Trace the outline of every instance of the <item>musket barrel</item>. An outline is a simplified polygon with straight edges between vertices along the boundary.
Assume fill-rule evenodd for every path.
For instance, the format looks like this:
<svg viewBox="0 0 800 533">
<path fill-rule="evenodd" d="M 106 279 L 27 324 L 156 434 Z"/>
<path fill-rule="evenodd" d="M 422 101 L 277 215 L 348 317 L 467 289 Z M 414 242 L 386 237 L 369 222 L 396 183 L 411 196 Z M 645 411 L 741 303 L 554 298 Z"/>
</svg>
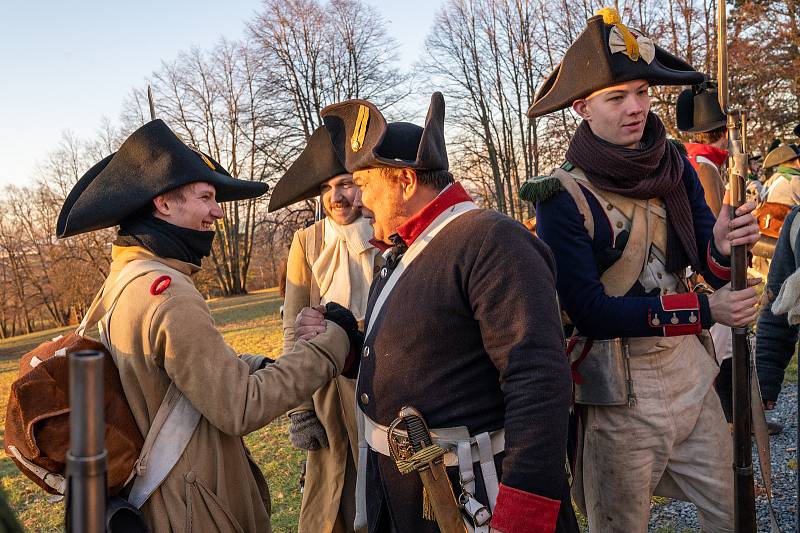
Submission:
<svg viewBox="0 0 800 533">
<path fill-rule="evenodd" d="M 70 449 L 67 455 L 67 531 L 74 533 L 101 533 L 105 531 L 106 470 L 106 454 L 104 448 L 104 390 L 103 355 L 97 351 L 81 351 L 70 355 Z"/>
<path fill-rule="evenodd" d="M 733 383 L 734 491 L 734 528 L 737 533 L 756 532 L 755 494 L 752 460 L 752 446 L 751 375 L 752 371 L 747 328 L 732 328 Z M 735 212 L 745 201 L 745 181 L 747 173 L 746 134 L 743 112 L 729 108 L 729 97 L 727 39 L 727 17 L 725 0 L 717 0 L 717 11 L 718 101 L 722 110 L 727 116 L 728 146 L 729 150 L 728 169 L 731 220 L 735 217 Z M 743 290 L 747 288 L 747 248 L 741 244 L 731 248 L 731 290 Z"/>
</svg>

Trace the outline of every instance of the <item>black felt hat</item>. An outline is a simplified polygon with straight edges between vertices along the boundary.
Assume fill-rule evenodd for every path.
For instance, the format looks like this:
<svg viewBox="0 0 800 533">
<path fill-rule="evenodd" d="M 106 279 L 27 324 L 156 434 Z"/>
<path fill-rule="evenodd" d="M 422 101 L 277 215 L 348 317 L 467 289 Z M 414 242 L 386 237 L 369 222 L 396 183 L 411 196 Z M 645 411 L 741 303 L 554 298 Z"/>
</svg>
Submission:
<svg viewBox="0 0 800 533">
<path fill-rule="evenodd" d="M 567 50 L 561 62 L 547 78 L 538 90 L 533 102 L 527 113 L 531 119 L 569 107 L 576 100 L 587 97 L 595 91 L 621 83 L 639 79 L 646 80 L 652 85 L 690 85 L 704 81 L 704 75 L 696 71 L 687 63 L 654 44 L 652 40 L 640 33 L 630 30 L 622 24 L 616 11 L 608 7 L 587 21 L 587 26 Z"/>
<path fill-rule="evenodd" d="M 328 130 L 324 125 L 314 131 L 303 151 L 277 183 L 274 188 L 270 199 L 268 211 L 272 212 L 292 204 L 319 195 L 321 185 L 326 181 L 336 176 L 348 173 L 333 147 Z"/>
<path fill-rule="evenodd" d="M 722 112 L 718 100 L 717 86 L 715 82 L 706 81 L 682 92 L 678 98 L 676 108 L 677 128 L 682 131 L 693 133 L 708 132 L 726 125 L 727 121 L 726 115 Z"/>
<path fill-rule="evenodd" d="M 157 119 L 145 124 L 125 140 L 117 152 L 103 159 L 82 176 L 70 192 L 58 217 L 56 233 L 59 238 L 66 237 L 117 225 L 127 217 L 147 206 L 156 196 L 189 183 L 206 181 L 215 187 L 217 201 L 222 202 L 253 198 L 264 194 L 268 188 L 267 184 L 233 178 L 222 166 L 210 157 L 186 146 L 163 121 Z"/>
<path fill-rule="evenodd" d="M 418 170 L 445 170 L 449 169 L 444 132 L 444 119 L 445 109 L 444 98 L 440 92 L 435 92 L 432 96 L 424 127 L 405 122 L 387 123 L 380 111 L 368 101 L 356 99 L 328 106 L 321 111 L 321 115 L 329 132 L 334 146 L 349 172 L 376 167 L 410 168 Z"/>
</svg>

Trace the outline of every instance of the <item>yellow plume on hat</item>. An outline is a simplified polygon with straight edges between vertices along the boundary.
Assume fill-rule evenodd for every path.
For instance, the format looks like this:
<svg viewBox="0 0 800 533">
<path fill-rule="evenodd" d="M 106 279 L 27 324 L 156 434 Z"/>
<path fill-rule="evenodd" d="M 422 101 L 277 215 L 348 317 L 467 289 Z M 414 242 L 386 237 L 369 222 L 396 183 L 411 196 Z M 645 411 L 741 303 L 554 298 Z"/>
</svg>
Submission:
<svg viewBox="0 0 800 533">
<path fill-rule="evenodd" d="M 622 24 L 620 16 L 618 12 L 615 8 L 607 7 L 598 11 L 596 14 L 602 16 L 605 24 L 613 25 L 619 30 L 623 37 L 626 47 L 625 54 L 633 61 L 637 61 L 640 56 L 639 46 L 636 38 L 624 24 Z"/>
</svg>

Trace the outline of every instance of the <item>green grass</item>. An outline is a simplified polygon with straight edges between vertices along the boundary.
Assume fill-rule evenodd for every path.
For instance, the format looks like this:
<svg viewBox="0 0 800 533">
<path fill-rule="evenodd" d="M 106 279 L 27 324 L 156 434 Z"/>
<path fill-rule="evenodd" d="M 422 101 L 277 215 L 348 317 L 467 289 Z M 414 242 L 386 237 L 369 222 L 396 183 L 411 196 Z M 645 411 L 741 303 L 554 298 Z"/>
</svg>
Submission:
<svg viewBox="0 0 800 533">
<path fill-rule="evenodd" d="M 246 437 L 245 441 L 268 481 L 272 500 L 272 528 L 277 533 L 295 532 L 302 497 L 297 486 L 304 454 L 290 446 L 288 440 L 288 422 L 284 416 L 270 425 Z M 280 354 L 282 342 L 281 322 L 279 315 L 280 298 L 276 290 L 266 290 L 243 296 L 210 301 L 209 305 L 216 322 L 229 344 L 242 353 L 258 353 L 274 357 Z M 63 504 L 50 502 L 46 493 L 20 473 L 11 461 L 3 454 L 0 458 L 0 487 L 4 491 L 23 526 L 30 532 L 63 532 Z M 11 384 L 16 377 L 18 367 L 17 360 L 21 355 L 41 343 L 72 328 L 59 328 L 0 341 L 0 439 L 3 438 L 6 406 Z"/>
</svg>

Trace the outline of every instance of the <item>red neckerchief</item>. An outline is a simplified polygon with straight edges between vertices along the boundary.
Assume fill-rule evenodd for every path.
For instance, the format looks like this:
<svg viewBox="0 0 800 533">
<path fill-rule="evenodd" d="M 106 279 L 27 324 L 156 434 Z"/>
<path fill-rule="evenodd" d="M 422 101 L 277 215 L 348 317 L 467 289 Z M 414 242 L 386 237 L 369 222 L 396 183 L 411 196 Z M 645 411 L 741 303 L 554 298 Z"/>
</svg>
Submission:
<svg viewBox="0 0 800 533">
<path fill-rule="evenodd" d="M 411 217 L 404 223 L 397 228 L 396 232 L 403 240 L 407 246 L 410 246 L 419 235 L 443 212 L 447 209 L 459 203 L 473 200 L 459 182 L 455 182 L 440 194 L 432 201 Z"/>
<path fill-rule="evenodd" d="M 690 161 L 695 170 L 698 170 L 698 164 L 696 160 L 696 156 L 702 156 L 708 159 L 718 167 L 725 163 L 728 157 L 728 151 L 710 145 L 695 143 L 686 143 L 685 145 L 688 155 Z"/>
</svg>

